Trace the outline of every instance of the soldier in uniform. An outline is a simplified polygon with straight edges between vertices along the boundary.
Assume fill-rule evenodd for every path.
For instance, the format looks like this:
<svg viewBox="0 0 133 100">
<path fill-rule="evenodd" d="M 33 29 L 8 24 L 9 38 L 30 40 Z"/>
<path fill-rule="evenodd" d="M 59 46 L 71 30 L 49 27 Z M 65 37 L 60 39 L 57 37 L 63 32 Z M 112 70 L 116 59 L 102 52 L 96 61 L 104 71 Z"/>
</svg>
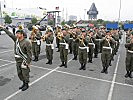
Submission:
<svg viewBox="0 0 133 100">
<path fill-rule="evenodd" d="M 35 26 L 33 26 L 33 29 L 29 38 L 30 40 L 31 38 L 32 48 L 32 52 L 34 56 L 34 60 L 32 61 L 38 61 L 38 59 L 40 52 L 40 45 L 41 35 L 38 31 L 38 28 Z"/>
<path fill-rule="evenodd" d="M 110 62 L 112 51 L 112 49 L 111 44 L 115 44 L 115 42 L 111 36 L 110 35 L 110 31 L 107 31 L 106 34 L 105 38 L 101 41 L 102 45 L 102 52 L 101 57 L 103 69 L 101 72 L 102 73 L 108 74 L 108 69 Z"/>
<path fill-rule="evenodd" d="M 69 45 L 68 47 L 69 39 L 70 36 L 69 35 L 63 27 L 61 34 L 57 37 L 60 39 L 60 57 L 62 64 L 61 63 L 60 67 L 65 66 L 63 67 L 67 68 L 67 61 L 68 49 Z"/>
<path fill-rule="evenodd" d="M 29 84 L 29 76 L 30 68 L 30 64 L 32 57 L 31 45 L 30 41 L 28 41 L 25 37 L 24 38 L 25 34 L 23 30 L 17 30 L 16 35 L 16 36 L 11 33 L 11 32 L 4 28 L 0 26 L 0 29 L 1 27 L 4 32 L 5 30 L 5 32 L 8 36 L 12 38 L 12 39 L 15 43 L 14 48 L 15 57 L 17 70 L 17 73 L 20 80 L 23 81 L 23 85 L 20 87 L 19 88 L 20 90 L 21 88 L 23 92 L 24 91 L 28 89 L 29 87 L 28 82 Z"/>
<path fill-rule="evenodd" d="M 78 35 L 76 26 L 73 26 L 72 35 L 73 35 L 72 48 L 74 57 L 73 60 L 77 60 L 78 52 L 78 43 L 77 39 Z"/>
<path fill-rule="evenodd" d="M 89 57 L 88 63 L 92 63 L 92 61 L 94 50 L 95 47 L 93 33 L 94 35 L 93 31 L 90 31 L 88 37 L 89 35 L 89 41 L 88 46 L 89 46 L 88 59 Z"/>
<path fill-rule="evenodd" d="M 48 60 L 49 61 L 45 64 L 50 64 L 51 65 L 52 64 L 53 56 L 53 51 L 54 47 L 53 43 L 54 37 L 53 36 L 53 32 L 52 28 L 49 28 L 46 32 L 44 36 L 42 36 L 43 41 L 46 41 L 46 56 Z"/>
<path fill-rule="evenodd" d="M 89 52 L 88 48 L 88 44 L 89 38 L 88 39 L 87 34 L 85 30 L 86 29 L 82 29 L 82 32 L 80 36 L 78 36 L 79 46 L 79 52 L 78 50 L 79 54 L 78 52 L 79 57 L 79 61 L 81 65 L 82 66 L 78 69 L 81 70 L 86 70 L 87 56 L 88 50 Z"/>
<path fill-rule="evenodd" d="M 55 34 L 56 38 L 56 44 L 58 49 L 57 52 L 59 52 L 59 47 L 60 43 L 59 45 L 60 39 L 57 37 L 60 35 L 62 27 L 61 25 L 58 25 L 56 28 Z"/>
<path fill-rule="evenodd" d="M 126 70 L 127 72 L 125 76 L 126 78 L 129 77 L 129 78 L 133 78 L 132 74 L 133 68 L 133 32 L 131 32 L 130 39 L 128 39 L 126 44 L 125 45 L 125 46 L 127 50 L 126 57 L 126 62 L 125 60 L 126 64 Z"/>
<path fill-rule="evenodd" d="M 98 58 L 98 55 L 100 47 L 100 41 L 102 38 L 101 34 L 98 29 L 99 28 L 95 28 L 94 32 L 95 30 L 94 35 L 95 40 L 94 41 L 95 45 L 94 52 L 94 58 Z"/>
<path fill-rule="evenodd" d="M 38 34 L 39 32 L 42 37 L 42 32 L 40 30 L 40 26 L 38 25 L 35 26 L 38 28 Z M 41 39 L 40 41 L 40 45 L 37 46 L 39 46 L 39 50 L 38 50 L 40 55 L 41 51 Z"/>
</svg>

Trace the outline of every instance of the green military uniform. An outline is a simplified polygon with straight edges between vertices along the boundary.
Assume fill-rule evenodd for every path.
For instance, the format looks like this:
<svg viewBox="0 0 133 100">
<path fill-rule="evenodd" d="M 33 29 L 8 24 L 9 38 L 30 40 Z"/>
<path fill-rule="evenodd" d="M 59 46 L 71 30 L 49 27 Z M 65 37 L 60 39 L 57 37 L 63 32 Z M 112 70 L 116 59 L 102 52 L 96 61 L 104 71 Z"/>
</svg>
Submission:
<svg viewBox="0 0 133 100">
<path fill-rule="evenodd" d="M 125 44 L 125 46 L 127 49 L 126 58 L 126 62 L 125 60 L 126 64 L 126 70 L 127 72 L 125 76 L 127 78 L 128 77 L 132 78 L 133 64 L 133 43 L 129 42 L 132 40 L 130 39 L 126 41 L 128 42 Z"/>
<path fill-rule="evenodd" d="M 83 41 L 81 41 L 79 40 L 79 50 L 78 49 L 79 61 L 81 65 L 81 67 L 79 68 L 79 70 L 82 70 L 83 69 L 83 70 L 86 70 L 86 63 L 87 63 L 87 52 L 89 51 L 87 49 L 88 49 L 88 41 L 89 41 L 89 38 L 86 36 L 85 39 L 83 39 Z M 81 36 L 79 38 L 80 38 Z M 82 39 L 81 39 L 82 40 Z"/>
<path fill-rule="evenodd" d="M 94 43 L 95 43 L 94 54 L 95 54 L 94 57 L 97 58 L 98 56 L 99 51 L 100 47 L 100 41 L 102 38 L 101 34 L 102 33 L 98 32 L 94 34 L 95 38 Z"/>
<path fill-rule="evenodd" d="M 6 34 L 12 38 L 15 43 L 14 48 L 15 57 L 17 69 L 17 73 L 20 80 L 24 82 L 23 83 L 22 87 L 19 88 L 23 90 L 27 89 L 23 87 L 27 85 L 28 88 L 29 79 L 29 75 L 30 69 L 28 66 L 26 68 L 22 68 L 23 63 L 24 64 L 28 64 L 29 65 L 31 61 L 32 57 L 31 45 L 30 41 L 28 41 L 25 37 L 23 40 L 19 41 L 15 35 L 14 35 L 6 29 L 2 29 L 6 32 Z M 23 32 L 22 30 L 18 30 L 17 32 Z"/>
<path fill-rule="evenodd" d="M 78 52 L 78 47 L 79 47 L 77 39 L 77 34 L 76 32 L 74 38 L 73 36 L 72 47 L 74 57 L 73 60 L 77 60 Z"/>
<path fill-rule="evenodd" d="M 89 57 L 88 63 L 92 63 L 92 61 L 94 50 L 95 46 L 94 42 L 94 38 L 93 37 L 89 37 L 89 41 L 88 46 L 89 46 L 88 59 Z"/>
<path fill-rule="evenodd" d="M 32 46 L 32 52 L 34 56 L 35 59 L 32 61 L 38 61 L 38 59 L 40 52 L 40 46 L 41 42 L 40 44 L 41 36 L 42 35 L 38 32 L 34 33 L 31 33 L 30 40 L 31 38 Z"/>
<path fill-rule="evenodd" d="M 41 52 L 41 38 L 40 40 L 39 51 L 38 49 L 39 53 L 38 51 L 39 55 Z M 42 33 L 39 29 L 40 36 L 42 36 Z"/>
<path fill-rule="evenodd" d="M 68 34 L 61 39 L 60 40 L 60 57 L 62 64 L 61 63 L 60 67 L 65 66 L 66 69 L 67 67 L 67 62 L 68 58 L 67 60 L 68 51 L 68 47 L 69 39 L 70 35 Z"/>
<path fill-rule="evenodd" d="M 73 37 L 71 33 L 70 35 L 69 42 L 69 48 L 70 52 L 68 53 L 72 54 L 72 47 L 73 43 L 72 45 L 73 41 Z"/>
<path fill-rule="evenodd" d="M 114 44 L 116 42 L 112 40 L 109 41 L 105 39 L 104 38 L 101 42 L 101 43 L 103 47 L 102 48 L 102 52 L 101 57 L 103 69 L 101 72 L 102 73 L 106 73 L 107 75 L 108 71 L 107 70 L 109 66 L 112 52 L 112 49 L 111 44 Z"/>
<path fill-rule="evenodd" d="M 45 41 L 46 41 L 46 56 L 48 60 L 49 61 L 45 64 L 52 64 L 53 56 L 53 48 L 54 50 L 53 42 L 54 38 L 53 35 L 51 35 L 47 37 Z"/>
</svg>

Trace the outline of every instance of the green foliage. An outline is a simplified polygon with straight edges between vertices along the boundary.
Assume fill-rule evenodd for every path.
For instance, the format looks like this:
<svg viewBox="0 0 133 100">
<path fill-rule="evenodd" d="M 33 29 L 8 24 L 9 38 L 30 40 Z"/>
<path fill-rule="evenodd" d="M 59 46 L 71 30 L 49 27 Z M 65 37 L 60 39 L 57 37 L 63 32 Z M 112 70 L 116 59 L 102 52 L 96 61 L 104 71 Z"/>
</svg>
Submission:
<svg viewBox="0 0 133 100">
<path fill-rule="evenodd" d="M 63 26 L 66 24 L 64 20 L 61 22 L 62 27 Z"/>
<path fill-rule="evenodd" d="M 33 24 L 37 23 L 37 18 L 33 17 L 31 20 L 32 25 Z"/>
<path fill-rule="evenodd" d="M 52 20 L 48 20 L 48 25 L 54 25 L 54 21 Z"/>
<path fill-rule="evenodd" d="M 14 12 L 12 12 L 11 16 L 16 16 L 16 13 Z"/>
<path fill-rule="evenodd" d="M 12 22 L 12 20 L 10 16 L 8 15 L 7 14 L 4 18 L 5 22 L 5 24 L 11 24 Z"/>
</svg>

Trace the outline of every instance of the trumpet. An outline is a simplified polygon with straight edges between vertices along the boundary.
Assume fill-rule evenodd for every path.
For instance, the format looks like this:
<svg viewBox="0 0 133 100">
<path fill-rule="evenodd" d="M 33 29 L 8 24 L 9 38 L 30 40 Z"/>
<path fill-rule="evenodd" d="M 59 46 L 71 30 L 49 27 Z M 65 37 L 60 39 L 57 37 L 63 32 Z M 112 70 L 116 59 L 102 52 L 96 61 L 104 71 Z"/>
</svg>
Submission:
<svg viewBox="0 0 133 100">
<path fill-rule="evenodd" d="M 45 41 L 48 36 L 48 34 L 46 34 L 41 37 L 41 38 L 43 42 Z"/>
<path fill-rule="evenodd" d="M 59 31 L 56 37 L 60 40 L 62 40 L 64 36 L 63 37 L 63 33 L 60 32 L 59 34 Z"/>
<path fill-rule="evenodd" d="M 79 36 L 76 38 L 83 44 L 84 43 L 84 39 L 83 35 Z"/>
</svg>

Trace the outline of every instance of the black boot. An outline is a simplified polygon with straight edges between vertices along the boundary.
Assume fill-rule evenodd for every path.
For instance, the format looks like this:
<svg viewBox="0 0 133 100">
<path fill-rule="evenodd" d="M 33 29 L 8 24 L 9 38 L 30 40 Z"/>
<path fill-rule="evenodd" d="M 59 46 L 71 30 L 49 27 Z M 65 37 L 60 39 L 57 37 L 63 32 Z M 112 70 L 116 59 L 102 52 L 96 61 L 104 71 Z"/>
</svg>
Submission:
<svg viewBox="0 0 133 100">
<path fill-rule="evenodd" d="M 67 62 L 65 62 L 65 66 L 63 67 L 67 68 Z"/>
<path fill-rule="evenodd" d="M 74 55 L 74 58 L 71 60 L 77 60 L 77 55 Z"/>
<path fill-rule="evenodd" d="M 78 69 L 81 70 L 83 69 L 83 63 L 81 63 L 81 67 Z"/>
<path fill-rule="evenodd" d="M 125 73 L 125 78 L 128 78 L 129 76 L 129 71 L 127 71 L 126 75 Z"/>
<path fill-rule="evenodd" d="M 105 67 L 104 66 L 101 72 L 102 73 L 106 72 L 105 71 Z"/>
<path fill-rule="evenodd" d="M 105 74 L 108 74 L 108 67 L 106 67 L 105 70 Z"/>
<path fill-rule="evenodd" d="M 132 71 L 130 71 L 129 74 L 129 78 L 133 78 L 132 73 Z"/>
<path fill-rule="evenodd" d="M 60 50 L 59 49 L 55 52 L 59 52 Z"/>
<path fill-rule="evenodd" d="M 52 64 L 52 60 L 49 60 L 49 64 L 51 65 Z"/>
<path fill-rule="evenodd" d="M 90 58 L 90 63 L 92 63 L 92 58 Z"/>
<path fill-rule="evenodd" d="M 83 64 L 83 68 L 81 69 L 86 70 L 86 64 Z"/>
<path fill-rule="evenodd" d="M 49 64 L 50 62 L 50 60 L 48 60 L 46 64 Z"/>
<path fill-rule="evenodd" d="M 19 87 L 19 89 L 22 89 L 24 87 L 25 83 L 24 80 L 22 86 Z"/>
<path fill-rule="evenodd" d="M 23 86 L 22 91 L 24 91 L 28 89 L 29 87 L 28 83 L 25 83 L 24 88 Z"/>
<path fill-rule="evenodd" d="M 64 66 L 64 62 L 62 62 L 62 65 L 61 63 L 60 67 Z"/>
<path fill-rule="evenodd" d="M 36 61 L 36 56 L 35 56 L 33 61 Z"/>
<path fill-rule="evenodd" d="M 36 63 L 38 60 L 38 55 L 36 58 Z"/>
<path fill-rule="evenodd" d="M 112 65 L 110 60 L 109 66 L 113 66 Z"/>
<path fill-rule="evenodd" d="M 95 53 L 94 58 L 98 58 L 97 53 L 96 55 Z"/>
</svg>

